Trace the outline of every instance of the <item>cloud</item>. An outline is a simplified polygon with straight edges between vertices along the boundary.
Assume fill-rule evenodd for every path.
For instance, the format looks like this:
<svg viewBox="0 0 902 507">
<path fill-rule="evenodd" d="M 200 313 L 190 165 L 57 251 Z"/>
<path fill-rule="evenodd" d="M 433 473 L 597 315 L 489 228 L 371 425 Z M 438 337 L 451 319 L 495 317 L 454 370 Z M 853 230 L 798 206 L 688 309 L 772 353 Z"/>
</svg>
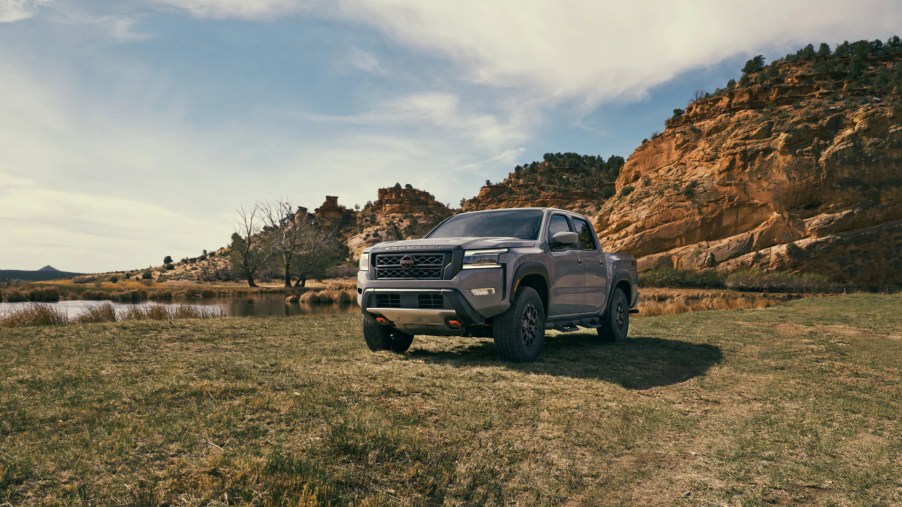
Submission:
<svg viewBox="0 0 902 507">
<path fill-rule="evenodd" d="M 445 92 L 422 92 L 405 95 L 376 104 L 372 109 L 358 114 L 342 115 L 302 114 L 302 118 L 321 123 L 363 127 L 376 127 L 380 129 L 407 130 L 424 133 L 429 132 L 447 138 L 452 135 L 491 150 L 506 149 L 526 141 L 539 120 L 528 111 L 504 111 L 494 114 L 486 112 L 483 108 L 466 107 L 456 94 Z"/>
<path fill-rule="evenodd" d="M 47 3 L 52 0 L 0 0 L 0 23 L 9 22 L 14 22 L 30 18 L 34 15 L 34 10 L 42 5 Z"/>
<path fill-rule="evenodd" d="M 104 66 L 104 88 L 94 89 L 81 84 L 63 69 L 27 62 L 0 49 L 0 122 L 0 227 L 12 241 L 0 241 L 0 266 L 26 268 L 49 264 L 79 271 L 97 271 L 145 266 L 168 254 L 179 259 L 226 243 L 231 232 L 231 214 L 239 203 L 284 196 L 313 209 L 328 195 L 338 195 L 344 205 L 375 200 L 376 188 L 400 182 L 427 189 L 447 203 L 475 193 L 488 170 L 505 171 L 531 132 L 524 116 L 511 116 L 502 110 L 491 113 L 478 103 L 467 103 L 454 94 L 435 92 L 400 94 L 356 115 L 318 115 L 257 110 L 247 116 L 227 116 L 199 127 L 192 122 L 190 101 L 184 102 L 184 88 L 162 71 L 116 60 Z"/>
<path fill-rule="evenodd" d="M 306 9 L 312 4 L 319 3 L 315 0 L 304 1 L 294 0 L 156 0 L 160 3 L 167 4 L 185 10 L 198 17 L 221 18 L 265 19 L 284 14 L 295 12 Z"/>
<path fill-rule="evenodd" d="M 336 17 L 371 26 L 404 45 L 447 58 L 461 67 L 463 79 L 492 87 L 517 91 L 520 96 L 550 104 L 574 100 L 589 108 L 610 100 L 636 100 L 645 96 L 649 90 L 690 69 L 713 65 L 737 55 L 750 55 L 770 49 L 784 49 L 826 39 L 830 42 L 879 36 L 885 38 L 898 30 L 898 20 L 902 18 L 902 3 L 876 0 L 848 1 L 803 0 L 791 2 L 776 0 L 740 3 L 717 0 L 624 2 L 586 2 L 571 0 L 497 0 L 490 2 L 451 0 L 338 0 L 334 2 L 274 0 L 163 0 L 202 17 L 258 19 L 305 11 L 309 15 Z"/>
<path fill-rule="evenodd" d="M 346 65 L 352 69 L 373 73 L 385 74 L 385 70 L 381 67 L 379 59 L 373 54 L 359 48 L 353 47 L 349 52 L 346 58 Z"/>
<path fill-rule="evenodd" d="M 166 238 L 165 244 L 193 251 L 198 248 L 196 231 L 211 225 L 155 204 L 112 196 L 49 189 L 33 181 L 0 173 L 0 227 L 7 238 L 16 238 L 4 246 L 0 255 L 0 262 L 7 268 L 34 268 L 51 263 L 62 269 L 82 269 L 86 266 L 99 270 L 117 268 L 128 269 L 139 267 L 136 262 L 139 258 L 146 260 L 145 252 L 160 253 L 161 238 Z M 30 259 L 32 266 L 21 266 L 19 259 Z M 176 222 L 180 227 L 171 227 Z"/>
<path fill-rule="evenodd" d="M 109 16 L 98 18 L 98 23 L 107 26 L 111 37 L 116 40 L 122 42 L 130 42 L 147 40 L 151 38 L 150 34 L 135 31 L 133 27 L 137 20 L 127 17 Z"/>
<path fill-rule="evenodd" d="M 902 18 L 902 3 L 871 1 L 856 2 L 811 0 L 793 2 L 767 1 L 744 3 L 704 0 L 691 3 L 666 1 L 650 2 L 507 1 L 479 2 L 398 0 L 368 1 L 347 1 L 345 14 L 362 23 L 373 25 L 393 38 L 409 46 L 446 56 L 463 67 L 469 80 L 494 87 L 519 89 L 552 102 L 576 99 L 591 105 L 613 99 L 637 99 L 658 85 L 689 69 L 711 65 L 733 56 L 758 52 L 777 45 L 818 41 L 828 35 L 834 43 L 846 38 L 860 38 L 891 35 Z"/>
</svg>

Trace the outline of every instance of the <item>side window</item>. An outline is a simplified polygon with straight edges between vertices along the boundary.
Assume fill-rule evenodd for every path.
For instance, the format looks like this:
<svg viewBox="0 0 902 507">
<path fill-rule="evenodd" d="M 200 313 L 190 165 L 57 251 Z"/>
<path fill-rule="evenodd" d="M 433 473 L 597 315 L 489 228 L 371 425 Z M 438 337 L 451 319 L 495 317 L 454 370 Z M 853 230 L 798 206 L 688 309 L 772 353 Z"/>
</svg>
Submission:
<svg viewBox="0 0 902 507">
<path fill-rule="evenodd" d="M 588 222 L 585 220 L 578 218 L 572 217 L 578 236 L 578 244 L 580 250 L 596 250 L 597 248 L 596 238 Z"/>
<path fill-rule="evenodd" d="M 572 232 L 570 225 L 565 216 L 556 214 L 551 217 L 548 228 L 548 233 L 547 235 L 549 242 L 554 235 L 559 232 Z M 561 250 L 568 249 L 570 248 L 558 248 L 555 250 Z"/>
</svg>

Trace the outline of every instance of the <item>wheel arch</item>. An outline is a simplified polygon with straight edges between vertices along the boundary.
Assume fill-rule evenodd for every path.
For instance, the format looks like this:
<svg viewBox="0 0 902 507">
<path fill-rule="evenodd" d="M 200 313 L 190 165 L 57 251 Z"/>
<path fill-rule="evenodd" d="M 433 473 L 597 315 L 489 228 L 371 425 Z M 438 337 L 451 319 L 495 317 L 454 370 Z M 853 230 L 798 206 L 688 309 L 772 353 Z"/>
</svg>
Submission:
<svg viewBox="0 0 902 507">
<path fill-rule="evenodd" d="M 628 304 L 631 305 L 634 297 L 634 289 L 630 274 L 622 272 L 615 275 L 610 286 L 608 297 L 608 301 L 612 300 L 615 289 L 621 288 L 626 295 Z"/>
<path fill-rule="evenodd" d="M 517 290 L 521 287 L 525 286 L 533 288 L 539 295 L 546 313 L 548 311 L 550 294 L 547 268 L 542 264 L 538 262 L 528 262 L 521 265 L 516 271 L 512 283 L 509 297 L 512 304 Z"/>
</svg>

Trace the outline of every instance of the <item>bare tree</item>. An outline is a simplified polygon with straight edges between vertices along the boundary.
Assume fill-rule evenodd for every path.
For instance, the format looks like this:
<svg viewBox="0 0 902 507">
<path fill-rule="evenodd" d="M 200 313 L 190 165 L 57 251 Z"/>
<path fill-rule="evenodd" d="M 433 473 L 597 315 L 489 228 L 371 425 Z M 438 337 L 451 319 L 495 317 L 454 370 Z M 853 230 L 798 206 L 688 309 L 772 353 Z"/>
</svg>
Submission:
<svg viewBox="0 0 902 507">
<path fill-rule="evenodd" d="M 248 206 L 243 205 L 236 210 L 235 231 L 231 238 L 230 254 L 233 269 L 240 276 L 246 279 L 249 287 L 256 287 L 255 278 L 258 272 L 269 260 L 271 256 L 271 250 L 268 239 L 264 233 L 265 219 L 260 204 Z"/>
<path fill-rule="evenodd" d="M 308 277 L 321 278 L 326 274 L 327 269 L 338 263 L 347 255 L 337 238 L 337 228 L 324 229 L 314 221 L 305 221 L 299 224 L 298 247 L 295 257 L 295 264 L 298 274 L 298 278 L 295 286 L 304 286 Z"/>
<path fill-rule="evenodd" d="M 303 230 L 307 225 L 309 218 L 299 210 L 295 212 L 291 203 L 285 200 L 262 203 L 261 208 L 265 226 L 270 237 L 273 252 L 280 260 L 280 268 L 284 273 L 284 287 L 291 287 L 292 262 L 300 250 Z"/>
<path fill-rule="evenodd" d="M 287 199 L 262 204 L 260 208 L 262 213 L 264 224 L 264 232 L 268 237 L 274 258 L 278 263 L 278 269 L 282 271 L 285 287 L 291 287 L 293 273 L 297 273 L 296 286 L 304 287 L 308 276 L 322 277 L 327 269 L 342 259 L 342 252 L 337 240 L 337 232 L 335 228 L 325 229 L 311 216 L 299 209 L 295 211 L 294 207 Z"/>
</svg>

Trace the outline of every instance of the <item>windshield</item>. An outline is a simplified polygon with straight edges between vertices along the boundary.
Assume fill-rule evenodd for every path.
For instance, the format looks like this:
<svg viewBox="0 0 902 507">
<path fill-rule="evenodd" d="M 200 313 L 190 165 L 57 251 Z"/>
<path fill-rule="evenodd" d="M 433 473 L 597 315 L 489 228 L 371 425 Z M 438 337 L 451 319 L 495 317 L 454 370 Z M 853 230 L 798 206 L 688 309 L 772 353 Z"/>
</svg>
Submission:
<svg viewBox="0 0 902 507">
<path fill-rule="evenodd" d="M 477 237 L 513 237 L 526 240 L 537 240 L 543 215 L 541 210 L 507 210 L 498 211 L 462 214 L 451 218 L 441 224 L 426 237 L 431 238 Z"/>
</svg>

